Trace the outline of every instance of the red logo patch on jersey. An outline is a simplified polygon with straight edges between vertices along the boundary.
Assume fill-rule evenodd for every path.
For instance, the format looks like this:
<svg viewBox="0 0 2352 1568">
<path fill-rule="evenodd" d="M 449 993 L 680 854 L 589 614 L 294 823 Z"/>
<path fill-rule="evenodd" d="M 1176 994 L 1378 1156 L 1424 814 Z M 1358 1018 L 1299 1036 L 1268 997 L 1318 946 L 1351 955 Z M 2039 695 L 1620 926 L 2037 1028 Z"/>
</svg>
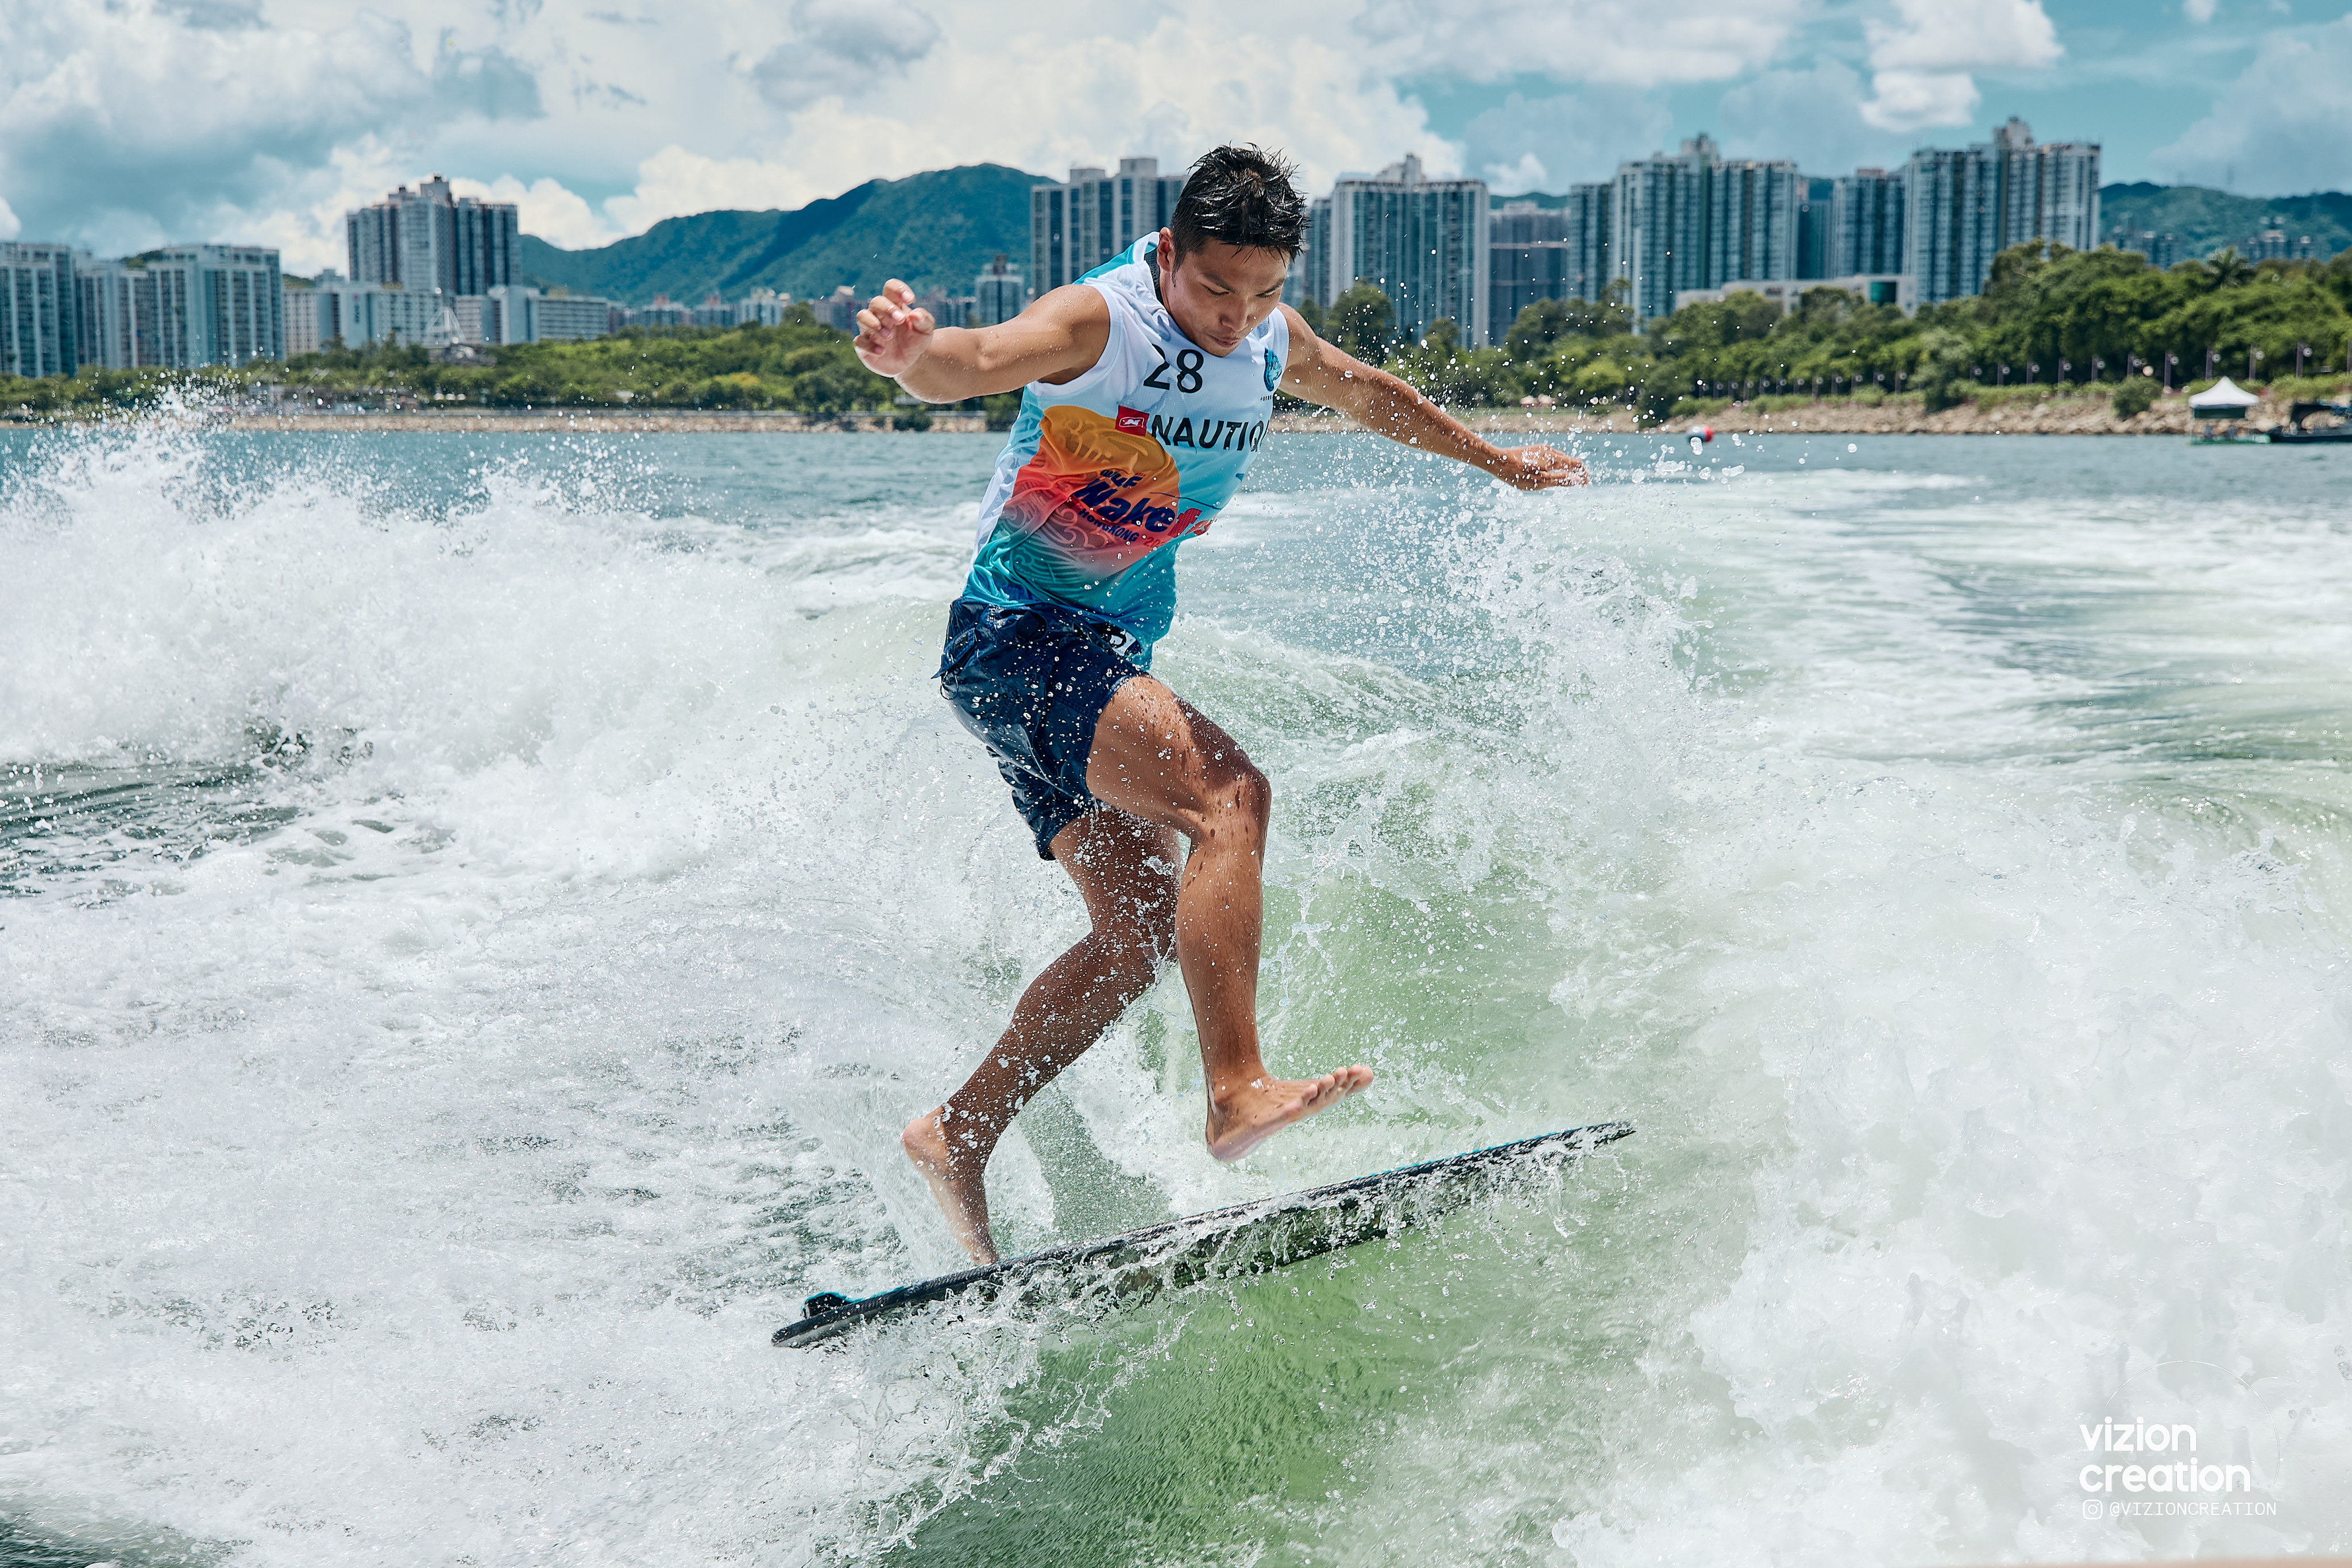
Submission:
<svg viewBox="0 0 2352 1568">
<path fill-rule="evenodd" d="M 1140 435 L 1148 434 L 1148 417 L 1145 412 L 1121 405 L 1118 408 L 1116 424 L 1118 430 L 1123 433 Z"/>
</svg>

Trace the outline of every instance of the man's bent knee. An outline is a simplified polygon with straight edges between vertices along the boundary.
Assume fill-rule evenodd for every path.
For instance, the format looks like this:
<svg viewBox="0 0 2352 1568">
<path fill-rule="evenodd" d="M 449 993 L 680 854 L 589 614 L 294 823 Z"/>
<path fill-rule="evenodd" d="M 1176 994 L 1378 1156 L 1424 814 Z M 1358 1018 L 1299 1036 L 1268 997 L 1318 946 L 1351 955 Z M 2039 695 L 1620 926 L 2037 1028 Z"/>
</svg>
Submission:
<svg viewBox="0 0 2352 1568">
<path fill-rule="evenodd" d="M 1205 826 L 1210 832 L 1237 834 L 1262 844 L 1271 819 L 1272 784 L 1260 771 L 1244 758 L 1237 766 L 1226 767 L 1209 791 L 1211 807 Z"/>
</svg>

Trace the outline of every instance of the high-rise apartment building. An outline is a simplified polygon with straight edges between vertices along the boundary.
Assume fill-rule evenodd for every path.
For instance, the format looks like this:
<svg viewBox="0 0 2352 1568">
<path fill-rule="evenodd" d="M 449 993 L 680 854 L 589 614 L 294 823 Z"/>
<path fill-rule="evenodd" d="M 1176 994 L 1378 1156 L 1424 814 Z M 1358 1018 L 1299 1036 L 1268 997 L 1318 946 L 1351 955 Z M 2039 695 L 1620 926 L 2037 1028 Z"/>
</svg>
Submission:
<svg viewBox="0 0 2352 1568">
<path fill-rule="evenodd" d="M 1321 246 L 1323 300 L 1335 300 L 1355 282 L 1370 283 L 1388 296 L 1394 309 L 1396 330 L 1410 341 L 1421 341 L 1439 319 L 1454 321 L 1461 344 L 1475 348 L 1490 342 L 1491 235 L 1488 189 L 1480 180 L 1426 178 L 1418 156 L 1410 155 L 1374 176 L 1342 177 L 1332 193 Z"/>
<path fill-rule="evenodd" d="M 376 342 L 437 348 L 455 342 L 497 344 L 604 337 L 613 331 L 614 306 L 605 299 L 563 295 L 543 296 L 535 288 L 501 284 L 470 296 L 412 290 L 373 281 L 344 279 L 328 271 L 308 285 L 289 282 L 284 289 L 289 355 L 341 343 L 357 349 Z"/>
<path fill-rule="evenodd" d="M 1530 200 L 1507 200 L 1498 206 L 1490 206 L 1490 243 L 1496 247 L 1561 243 L 1564 239 L 1570 219 L 1565 208 L 1546 206 Z"/>
<path fill-rule="evenodd" d="M 534 287 L 503 284 L 488 290 L 480 300 L 481 342 L 487 344 L 514 344 L 552 341 L 581 341 L 609 336 L 616 307 L 605 299 L 564 293 L 544 294 Z"/>
<path fill-rule="evenodd" d="M 1713 288 L 1723 280 L 1710 276 L 1710 195 L 1717 148 L 1710 138 L 1703 134 L 1684 142 L 1678 154 L 1657 153 L 1621 164 L 1613 184 L 1612 271 L 1628 284 L 1628 302 L 1638 323 L 1671 313 L 1676 291 Z"/>
<path fill-rule="evenodd" d="M 382 202 L 346 214 L 347 255 L 352 280 L 400 285 L 410 290 L 472 296 L 513 282 L 520 246 L 518 209 L 512 205 L 453 195 L 446 179 L 436 174 L 413 190 L 402 185 Z"/>
<path fill-rule="evenodd" d="M 1332 200 L 1327 196 L 1311 200 L 1301 251 L 1286 280 L 1285 301 L 1296 306 L 1305 300 L 1323 309 L 1331 304 L 1329 247 Z"/>
<path fill-rule="evenodd" d="M 1507 203 L 1490 219 L 1489 342 L 1501 343 L 1522 309 L 1542 299 L 1599 300 L 1610 279 L 1609 237 L 1612 201 L 1610 184 L 1573 185 L 1561 207 L 1547 208 L 1525 202 Z"/>
<path fill-rule="evenodd" d="M 1798 279 L 1821 279 L 1830 275 L 1832 247 L 1832 207 L 1836 181 L 1818 176 L 1800 176 L 1803 194 L 1798 215 L 1798 262 L 1794 276 Z"/>
<path fill-rule="evenodd" d="M 142 268 L 133 268 L 118 259 L 100 259 L 84 251 L 74 258 L 77 306 L 77 349 L 82 364 L 113 370 L 129 369 L 155 363 L 142 329 L 143 321 L 151 331 L 154 292 Z"/>
<path fill-rule="evenodd" d="M 1716 160 L 1708 173 L 1707 271 L 1714 285 L 1737 279 L 1784 279 L 1797 276 L 1799 254 L 1799 216 L 1808 190 L 1793 161 Z"/>
<path fill-rule="evenodd" d="M 766 288 L 756 288 L 733 306 L 736 324 L 768 327 L 779 326 L 793 302 L 792 296 Z"/>
<path fill-rule="evenodd" d="M 867 304 L 867 299 L 849 285 L 839 285 L 826 298 L 811 301 L 817 322 L 837 331 L 855 334 L 857 331 L 856 313 Z"/>
<path fill-rule="evenodd" d="M 500 285 L 485 293 L 484 342 L 497 344 L 522 343 L 541 341 L 542 326 L 540 309 L 546 300 L 539 289 L 520 285 Z M 601 331 L 588 336 L 604 336 Z"/>
<path fill-rule="evenodd" d="M 505 341 L 589 341 L 611 335 L 626 321 L 626 311 L 614 301 L 599 297 L 556 293 L 537 295 L 532 335 L 527 340 L 509 337 Z"/>
<path fill-rule="evenodd" d="M 79 349 L 79 303 L 73 252 L 64 246 L 30 243 L 0 243 L 0 374 L 29 378 L 75 375 L 85 356 Z"/>
<path fill-rule="evenodd" d="M 1905 268 L 1905 213 L 1906 174 L 1875 168 L 1864 168 L 1834 181 L 1830 207 L 1830 243 L 1826 275 L 1838 277 L 1900 274 Z"/>
<path fill-rule="evenodd" d="M 1571 248 L 1570 273 L 1574 290 L 1570 297 L 1601 301 L 1614 276 L 1614 189 L 1612 181 L 1570 186 L 1565 210 L 1570 216 L 1568 241 Z"/>
<path fill-rule="evenodd" d="M 1501 341 L 1523 308 L 1542 300 L 1569 298 L 1568 273 L 1567 216 L 1561 210 L 1527 202 L 1509 202 L 1493 212 L 1490 219 L 1489 342 Z"/>
<path fill-rule="evenodd" d="M 2106 237 L 2118 249 L 2142 252 L 2152 267 L 2167 270 L 2185 258 L 2178 236 L 2145 230 L 2132 230 L 2119 224 Z"/>
<path fill-rule="evenodd" d="M 322 346 L 332 339 L 357 349 L 378 342 L 404 346 L 427 346 L 449 296 L 432 290 L 418 291 L 373 281 L 321 278 L 313 285 L 311 308 L 318 311 L 315 328 Z"/>
<path fill-rule="evenodd" d="M 1627 284 L 1628 302 L 1638 322 L 1669 314 L 1678 292 L 1715 289 L 1733 280 L 1783 280 L 1799 277 L 1810 257 L 1804 241 L 1815 188 L 1790 160 L 1724 160 L 1712 139 L 1703 134 L 1684 142 L 1677 154 L 1658 153 L 1622 164 L 1613 184 L 1612 272 Z"/>
<path fill-rule="evenodd" d="M 316 288 L 313 280 L 289 277 L 281 279 L 281 317 L 285 333 L 287 356 L 289 360 L 320 352 L 325 344 L 320 334 L 320 315 Z"/>
<path fill-rule="evenodd" d="M 1032 251 L 1030 272 L 1038 294 L 1070 282 L 1127 249 L 1138 237 L 1168 226 L 1185 181 L 1184 174 L 1160 175 L 1156 158 L 1124 158 L 1112 174 L 1097 167 L 1073 166 L 1066 184 L 1040 183 L 1031 189 Z"/>
<path fill-rule="evenodd" d="M 289 357 L 320 352 L 336 344 L 361 347 L 374 340 L 374 311 L 362 297 L 384 292 L 382 284 L 352 282 L 328 269 L 308 283 L 289 279 L 282 287 Z"/>
<path fill-rule="evenodd" d="M 482 201 L 470 197 L 458 197 L 454 204 L 457 244 L 454 294 L 480 295 L 490 288 L 513 282 L 520 260 L 519 209 L 515 205 Z"/>
<path fill-rule="evenodd" d="M 1921 149 L 1914 153 L 1906 171 L 1904 271 L 1914 275 L 1920 302 L 1934 303 L 1979 293 L 1996 254 L 2011 246 L 2033 240 L 2052 241 L 2082 250 L 2095 247 L 2098 231 L 2100 145 L 2093 143 L 2035 144 L 2026 122 L 2013 118 L 1995 132 L 1990 142 L 1956 150 Z"/>
<path fill-rule="evenodd" d="M 1987 145 L 1954 150 L 1921 149 L 1913 153 L 1906 169 L 1906 269 L 1913 274 L 1923 295 L 1933 303 L 1978 293 L 2000 245 L 2000 161 Z"/>
<path fill-rule="evenodd" d="M 204 245 L 173 247 L 121 260 L 72 253 L 65 301 L 79 363 L 114 370 L 234 365 L 287 357 L 287 301 L 278 250 L 261 247 Z"/>
<path fill-rule="evenodd" d="M 1010 266 L 1005 256 L 999 252 L 975 280 L 971 326 L 991 326 L 1014 319 L 1024 310 L 1029 299 L 1027 285 L 1020 270 Z"/>
<path fill-rule="evenodd" d="M 128 260 L 123 267 L 134 275 L 129 288 L 137 318 L 134 335 L 139 364 L 169 367 L 230 365 L 286 358 L 283 290 L 278 252 L 273 248 L 237 246 L 199 245 L 169 247 Z"/>
</svg>

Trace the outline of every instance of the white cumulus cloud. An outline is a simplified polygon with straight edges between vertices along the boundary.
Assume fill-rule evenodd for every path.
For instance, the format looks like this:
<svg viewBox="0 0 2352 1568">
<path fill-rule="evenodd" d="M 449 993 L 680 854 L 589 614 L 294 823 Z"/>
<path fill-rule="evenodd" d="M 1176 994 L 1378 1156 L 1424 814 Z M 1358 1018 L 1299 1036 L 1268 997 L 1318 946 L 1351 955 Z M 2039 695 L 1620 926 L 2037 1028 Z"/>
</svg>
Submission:
<svg viewBox="0 0 2352 1568">
<path fill-rule="evenodd" d="M 415 61 L 405 26 L 365 11 L 328 27 L 257 27 L 231 7 L 190 12 L 134 0 L 54 0 L 39 6 L 12 6 L 0 25 L 0 184 L 37 237 L 127 247 L 189 237 L 211 237 L 218 223 L 298 205 L 328 174 L 333 151 L 432 100 L 434 77 Z"/>
<path fill-rule="evenodd" d="M 1538 73 L 1566 80 L 1650 86 L 1729 79 L 1769 62 L 1808 12 L 1804 0 L 1747 0 L 1733 5 L 1712 0 L 1370 0 L 1356 27 L 1390 69 L 1411 73 L 1440 73 L 1484 82 Z"/>
<path fill-rule="evenodd" d="M 2252 61 L 2217 98 L 2209 112 L 2170 144 L 2149 155 L 2150 167 L 2187 183 L 2244 187 L 2250 183 L 2263 194 L 2284 195 L 2344 187 L 2348 178 L 2343 129 L 2352 119 L 2352 16 L 2323 26 L 2276 31 L 2261 38 Z"/>
<path fill-rule="evenodd" d="M 113 252 L 190 238 L 277 243 L 292 271 L 343 265 L 341 211 L 432 172 L 520 204 L 527 230 L 570 246 L 600 243 L 676 214 L 721 206 L 793 206 L 872 179 L 983 161 L 1045 172 L 1134 154 L 1158 155 L 1171 169 L 1225 139 L 1286 147 L 1316 182 L 1416 151 L 1437 171 L 1462 167 L 1462 149 L 1439 136 L 1352 29 L 1365 0 L 1194 0 L 1183 6 L 1048 0 L 1015 10 L 991 0 L 809 0 L 767 8 L 709 0 L 388 0 L 360 9 L 329 0 L 50 0 L 0 9 L 0 186 L 30 232 Z"/>
<path fill-rule="evenodd" d="M 1867 25 L 1874 91 L 1860 111 L 1871 124 L 1893 132 L 1968 122 L 1980 98 L 1973 75 L 1979 71 L 2040 68 L 2054 64 L 2063 54 L 2054 26 L 2038 0 L 1895 0 L 1895 20 L 1874 19 Z"/>
<path fill-rule="evenodd" d="M 1538 189 L 1560 194 L 1570 184 L 1608 179 L 1621 161 L 1643 155 L 1664 145 L 1674 123 L 1661 95 L 1621 87 L 1590 87 L 1572 92 L 1530 99 L 1516 92 L 1469 121 L 1464 134 L 1471 169 L 1502 191 L 1514 193 Z"/>
<path fill-rule="evenodd" d="M 26 233 L 116 252 L 181 239 L 242 239 L 278 245 L 291 271 L 344 265 L 341 211 L 433 172 L 520 205 L 527 231 L 570 247 L 597 245 L 676 215 L 717 207 L 793 207 L 870 180 L 984 161 L 1049 174 L 1130 155 L 1156 155 L 1171 171 L 1221 141 L 1249 141 L 1288 151 L 1311 185 L 1418 152 L 1432 171 L 1481 173 L 1507 190 L 1605 177 L 1618 161 L 1670 142 L 1674 86 L 1724 81 L 1727 132 L 1844 153 L 1875 137 L 1964 120 L 1976 105 L 1975 72 L 2047 66 L 2059 48 L 2041 0 L 1868 0 L 1869 97 L 1850 68 L 1782 55 L 1856 26 L 1852 12 L 1814 0 L 794 0 L 762 7 L 719 0 L 44 0 L 0 5 L 0 185 Z M 1437 135 L 1417 93 L 1502 83 L 1458 136 Z"/>
<path fill-rule="evenodd" d="M 1413 150 L 1437 173 L 1462 167 L 1461 149 L 1430 133 L 1425 116 L 1345 45 L 1346 5 L 1332 5 L 1323 18 L 1268 15 L 1239 0 L 1207 0 L 1138 31 L 1042 25 L 1028 32 L 1010 30 L 1001 10 L 970 0 L 931 6 L 946 37 L 976 44 L 877 59 L 866 76 L 835 79 L 837 90 L 768 117 L 768 128 L 722 151 L 682 137 L 636 162 L 632 189 L 604 200 L 601 211 L 614 228 L 635 232 L 665 216 L 719 207 L 796 206 L 866 180 L 986 161 L 1050 174 L 1131 155 L 1157 156 L 1171 173 L 1219 142 L 1245 141 L 1286 150 L 1318 184 L 1344 170 L 1377 167 Z"/>
<path fill-rule="evenodd" d="M 504 175 L 488 182 L 461 177 L 451 180 L 456 193 L 516 205 L 520 230 L 565 248 L 587 248 L 601 246 L 632 232 L 591 206 L 587 200 L 547 176 L 527 184 L 515 175 Z"/>
<path fill-rule="evenodd" d="M 14 240 L 21 232 L 21 222 L 5 199 L 0 199 L 0 241 Z"/>
<path fill-rule="evenodd" d="M 940 37 L 940 28 L 929 14 L 905 0 L 799 0 L 790 11 L 793 36 L 762 57 L 751 71 L 761 95 L 781 108 L 794 109 L 829 96 L 856 93 L 902 77 L 907 66 L 927 55 Z"/>
<path fill-rule="evenodd" d="M 1836 172 L 1866 165 L 1892 166 L 1909 155 L 1908 142 L 1864 120 L 1864 87 L 1859 74 L 1841 61 L 1826 58 L 1809 70 L 1770 69 L 1727 91 L 1719 104 L 1717 129 L 1726 152 L 1739 157 L 1792 158 L 1810 172 Z"/>
</svg>

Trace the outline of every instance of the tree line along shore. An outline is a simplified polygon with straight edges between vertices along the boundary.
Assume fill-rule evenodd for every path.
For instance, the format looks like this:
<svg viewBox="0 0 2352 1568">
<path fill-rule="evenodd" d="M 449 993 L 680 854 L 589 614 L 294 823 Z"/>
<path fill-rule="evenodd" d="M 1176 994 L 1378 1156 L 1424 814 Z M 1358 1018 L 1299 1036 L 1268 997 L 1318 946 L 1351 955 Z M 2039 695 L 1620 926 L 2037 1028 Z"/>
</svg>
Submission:
<svg viewBox="0 0 2352 1568">
<path fill-rule="evenodd" d="M 2326 262 L 2242 261 L 2232 252 L 2158 270 L 2137 252 L 2033 244 L 2001 252 L 1980 295 L 1923 309 L 1915 317 L 1827 287 L 1804 290 L 1790 310 L 1755 293 L 1690 304 L 1637 333 L 1621 300 L 1539 301 L 1522 311 L 1501 345 L 1465 349 L 1453 322 L 1439 321 L 1421 342 L 1399 342 L 1390 300 L 1360 283 L 1309 321 L 1351 353 L 1391 370 L 1445 405 L 1496 429 L 1643 428 L 1697 418 L 1740 427 L 1853 431 L 2185 431 L 2184 391 L 2227 374 L 2267 390 L 2254 423 L 2276 422 L 2293 399 L 2342 395 L 2352 343 L 2352 251 Z M 90 372 L 73 378 L 0 379 L 0 411 L 18 420 L 85 422 L 166 405 L 252 423 L 371 425 L 383 416 L 456 416 L 480 426 L 573 413 L 640 427 L 712 427 L 707 416 L 793 416 L 745 421 L 756 428 L 1009 428 L 1019 399 L 1013 393 L 943 411 L 899 403 L 896 385 L 864 370 L 845 334 L 822 325 L 804 305 L 778 327 L 634 329 L 604 339 L 440 351 L 379 343 L 226 370 Z M 1283 428 L 1326 428 L 1328 419 L 1286 399 Z"/>
<path fill-rule="evenodd" d="M 1768 397 L 1747 401 L 1694 400 L 1663 426 L 1622 406 L 1605 409 L 1458 407 L 1451 411 L 1473 427 L 1506 446 L 1584 433 L 1676 431 L 1702 425 L 1721 434 L 2186 435 L 2193 429 L 2186 394 L 2177 393 L 2132 416 L 2119 415 L 2109 394 L 2021 388 L 1929 411 L 1919 394 L 1881 395 L 1870 388 L 1852 398 Z M 918 422 L 904 411 L 812 415 L 784 410 L 588 407 L 520 408 L 446 405 L 425 408 L 336 413 L 294 406 L 190 411 L 206 426 L 251 430 L 625 434 L 804 434 L 899 432 L 974 434 L 999 427 L 983 410 L 930 410 Z M 2244 426 L 2256 429 L 2285 422 L 2292 401 L 2321 397 L 2340 401 L 2352 394 L 2352 378 L 2282 380 L 2247 416 Z M 1343 432 L 1356 427 L 1342 416 L 1303 408 L 1276 415 L 1269 426 L 1276 435 Z"/>
</svg>

